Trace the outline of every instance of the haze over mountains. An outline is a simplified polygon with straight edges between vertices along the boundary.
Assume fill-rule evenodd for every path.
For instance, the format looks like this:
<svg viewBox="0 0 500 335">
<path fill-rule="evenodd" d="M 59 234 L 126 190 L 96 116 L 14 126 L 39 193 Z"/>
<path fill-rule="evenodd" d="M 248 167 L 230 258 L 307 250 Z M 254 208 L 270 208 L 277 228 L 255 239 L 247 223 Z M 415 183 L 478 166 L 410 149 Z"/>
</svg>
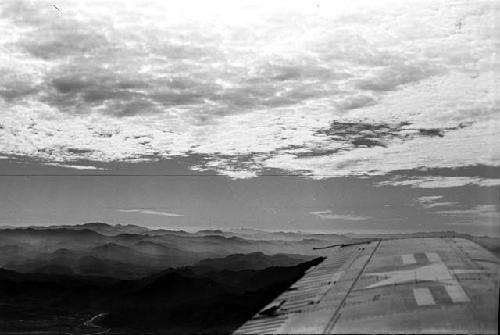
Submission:
<svg viewBox="0 0 500 335">
<path fill-rule="evenodd" d="M 303 275 L 307 268 L 322 261 L 323 248 L 333 245 L 347 244 L 382 238 L 405 238 L 406 235 L 358 235 L 312 234 L 296 232 L 271 232 L 249 229 L 226 231 L 209 229 L 192 232 L 180 230 L 155 230 L 133 225 L 111 225 L 104 223 L 86 223 L 81 225 L 0 229 L 0 328 L 6 334 L 16 333 L 31 334 L 41 331 L 77 334 L 95 334 L 106 331 L 112 334 L 149 333 L 153 334 L 196 333 L 230 333 Z M 500 239 L 468 236 L 498 255 L 500 250 Z M 459 235 L 452 232 L 417 233 L 410 236 Z"/>
<path fill-rule="evenodd" d="M 47 331 L 76 333 L 100 332 L 106 326 L 119 333 L 133 333 L 138 330 L 165 333 L 190 333 L 194 332 L 225 333 L 232 331 L 300 277 L 308 267 L 321 261 L 313 247 L 349 240 L 340 236 L 303 236 L 298 233 L 269 233 L 253 230 L 242 230 L 240 237 L 234 232 L 207 230 L 190 233 L 184 231 L 154 230 L 132 225 L 110 225 L 103 223 L 87 223 L 82 225 L 1 229 L 0 235 L 0 330 L 25 333 Z"/>
<path fill-rule="evenodd" d="M 132 225 L 110 225 L 103 223 L 87 223 L 83 225 L 28 228 L 5 229 L 0 231 L 0 266 L 6 269 L 24 272 L 89 275 L 94 276 L 108 276 L 125 279 L 139 278 L 168 268 L 193 265 L 200 261 L 204 264 L 219 264 L 214 267 L 219 269 L 222 264 L 233 264 L 237 269 L 250 268 L 261 268 L 274 265 L 293 265 L 310 258 L 299 255 L 314 255 L 313 247 L 350 239 L 335 235 L 319 235 L 303 236 L 298 233 L 267 233 L 262 231 L 246 230 L 239 236 L 233 232 L 223 232 L 219 230 L 204 230 L 194 233 L 189 233 L 184 231 L 154 230 Z M 224 257 L 233 255 L 222 262 L 206 259 Z M 250 254 L 245 256 L 232 254 Z M 274 254 L 284 255 L 267 256 Z"/>
</svg>

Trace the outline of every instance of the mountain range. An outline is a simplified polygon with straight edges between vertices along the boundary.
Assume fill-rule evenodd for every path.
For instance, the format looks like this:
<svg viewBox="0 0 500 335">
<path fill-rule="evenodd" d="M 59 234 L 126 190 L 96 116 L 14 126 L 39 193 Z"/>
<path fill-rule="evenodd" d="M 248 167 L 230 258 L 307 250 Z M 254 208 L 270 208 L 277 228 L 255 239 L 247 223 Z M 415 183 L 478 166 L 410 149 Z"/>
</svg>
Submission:
<svg viewBox="0 0 500 335">
<path fill-rule="evenodd" d="M 135 334 L 140 333 L 157 334 L 230 333 L 303 275 L 308 268 L 321 262 L 323 258 L 317 258 L 310 261 L 291 266 L 274 266 L 259 270 L 218 270 L 205 265 L 166 270 L 157 274 L 134 280 L 125 280 L 104 277 L 33 273 L 20 273 L 0 268 L 0 329 L 7 332 L 24 333 L 43 331 L 58 333 L 86 334 L 99 333 L 111 328 L 115 334 Z M 97 315 L 99 318 L 98 324 L 94 324 Z"/>
<path fill-rule="evenodd" d="M 227 334 L 234 330 L 303 275 L 306 270 L 322 261 L 323 249 L 336 245 L 345 245 L 379 239 L 418 237 L 463 237 L 471 239 L 498 255 L 500 251 L 500 239 L 444 232 L 404 234 L 381 234 L 359 235 L 315 234 L 296 232 L 270 232 L 244 228 L 230 230 L 208 229 L 192 232 L 181 230 L 150 229 L 134 225 L 112 225 L 94 222 L 80 225 L 18 228 L 14 227 L 0 229 L 0 334 L 32 334 L 36 333 L 107 334 Z"/>
<path fill-rule="evenodd" d="M 227 264 L 232 263 L 232 269 L 242 269 L 246 268 L 261 269 L 267 266 L 295 265 L 302 261 L 307 260 L 317 253 L 312 249 L 316 246 L 322 246 L 333 242 L 350 240 L 338 235 L 326 235 L 314 238 L 307 236 L 299 240 L 295 234 L 292 239 L 278 239 L 284 234 L 260 232 L 261 240 L 239 237 L 236 233 L 217 230 L 205 230 L 193 233 L 169 230 L 154 230 L 132 225 L 111 225 L 103 223 L 87 223 L 83 225 L 43 227 L 13 228 L 0 230 L 0 267 L 7 269 L 25 273 L 33 272 L 38 273 L 71 274 L 116 277 L 122 279 L 137 279 L 173 267 L 190 266 L 205 260 L 210 263 L 207 259 L 221 258 L 234 255 L 221 263 Z M 236 255 L 258 253 L 244 260 Z"/>
</svg>

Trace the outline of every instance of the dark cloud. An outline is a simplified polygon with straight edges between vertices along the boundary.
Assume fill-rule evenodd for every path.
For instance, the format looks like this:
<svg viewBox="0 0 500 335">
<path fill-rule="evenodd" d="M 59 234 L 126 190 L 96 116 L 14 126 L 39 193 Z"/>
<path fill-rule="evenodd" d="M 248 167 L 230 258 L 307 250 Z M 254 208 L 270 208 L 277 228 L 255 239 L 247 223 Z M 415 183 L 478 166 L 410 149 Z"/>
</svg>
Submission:
<svg viewBox="0 0 500 335">
<path fill-rule="evenodd" d="M 431 128 L 429 129 L 419 129 L 420 134 L 426 136 L 433 136 L 444 137 L 444 131 L 443 129 Z"/>
<path fill-rule="evenodd" d="M 37 93 L 38 91 L 37 86 L 26 85 L 23 83 L 18 83 L 16 86 L 16 83 L 11 83 L 7 85 L 0 88 L 0 96 L 7 101 L 12 102 Z"/>
<path fill-rule="evenodd" d="M 375 104 L 375 100 L 372 97 L 364 95 L 358 95 L 356 96 L 348 97 L 338 104 L 338 107 L 342 110 L 349 110 L 356 109 Z"/>
<path fill-rule="evenodd" d="M 52 86 L 59 92 L 57 93 L 66 94 L 74 92 L 79 92 L 91 86 L 90 82 L 78 77 L 72 76 L 74 77 L 64 77 L 56 78 L 52 80 Z"/>
<path fill-rule="evenodd" d="M 151 41 L 153 46 L 150 48 L 150 52 L 163 58 L 174 60 L 180 60 L 187 59 L 201 61 L 205 60 L 208 58 L 214 58 L 221 55 L 219 50 L 211 46 L 201 46 L 197 44 L 200 42 L 195 36 L 190 36 L 186 43 L 180 44 L 176 44 L 164 39 L 156 39 Z"/>
<path fill-rule="evenodd" d="M 358 89 L 380 91 L 394 89 L 397 85 L 423 77 L 418 68 L 405 67 L 401 77 L 398 68 L 388 65 L 400 61 L 393 56 L 389 58 L 385 52 L 369 48 L 358 48 L 352 39 L 362 44 L 367 42 L 362 38 L 336 31 L 321 45 L 311 46 L 316 55 L 303 55 L 299 57 L 282 56 L 256 59 L 251 68 L 234 64 L 226 50 L 217 46 L 222 38 L 216 33 L 208 33 L 195 29 L 191 25 L 179 26 L 177 30 L 166 30 L 159 34 L 130 31 L 124 36 L 115 33 L 113 26 L 96 18 L 89 18 L 85 21 L 73 15 L 55 13 L 51 6 L 42 6 L 34 1 L 8 2 L 1 14 L 18 25 L 26 28 L 20 37 L 18 47 L 33 57 L 53 62 L 54 66 L 42 77 L 41 92 L 36 91 L 33 87 L 0 88 L 0 95 L 8 100 L 35 93 L 40 93 L 40 100 L 64 113 L 83 114 L 98 110 L 104 114 L 117 117 L 152 113 L 169 113 L 170 109 L 180 106 L 194 106 L 204 110 L 199 119 L 210 119 L 215 116 L 250 111 L 256 108 L 271 108 L 295 105 L 311 99 L 336 96 L 340 93 L 338 82 L 353 78 L 341 65 L 333 66 L 331 61 L 383 65 L 387 67 L 372 78 L 357 83 Z M 367 95 L 351 96 L 344 94 L 344 100 L 335 106 L 342 110 L 361 108 L 375 103 L 375 99 Z M 216 79 L 223 79 L 229 85 L 219 85 Z M 154 66 L 145 72 L 141 67 L 148 64 Z M 244 30 L 245 34 L 252 36 L 249 31 Z M 212 103 L 208 108 L 206 102 Z"/>
<path fill-rule="evenodd" d="M 329 156 L 333 154 L 355 150 L 357 148 L 388 147 L 392 141 L 410 141 L 420 137 L 435 136 L 444 137 L 447 132 L 464 128 L 467 126 L 462 124 L 455 127 L 433 128 L 425 129 L 412 127 L 410 122 L 391 123 L 377 122 L 343 122 L 333 121 L 328 129 L 317 130 L 315 134 L 322 137 L 326 136 L 332 141 L 343 145 L 335 148 L 321 147 L 313 149 L 308 148 L 307 152 L 300 152 L 293 153 L 298 157 Z M 292 149 L 301 149 L 300 146 L 296 148 L 288 147 L 280 149 L 286 151 Z"/>
<path fill-rule="evenodd" d="M 165 92 L 160 92 L 151 94 L 150 97 L 164 106 L 177 106 L 188 105 L 199 104 L 203 102 L 204 96 L 200 94 L 194 93 L 182 93 L 167 91 L 163 91 Z"/>
<path fill-rule="evenodd" d="M 86 54 L 99 51 L 99 48 L 105 47 L 107 43 L 106 39 L 101 35 L 90 31 L 85 31 L 80 28 L 75 29 L 74 27 L 65 25 L 46 29 L 46 34 L 42 34 L 43 30 L 34 32 L 28 35 L 21 45 L 27 52 L 34 56 L 45 60 L 61 58 L 78 55 Z"/>
<path fill-rule="evenodd" d="M 391 39 L 383 40 L 384 36 L 371 36 L 360 30 L 366 22 L 374 19 L 364 14 L 343 15 L 330 22 L 322 21 L 307 27 L 324 32 L 288 52 L 266 53 L 259 54 L 260 41 L 280 46 L 279 35 L 296 31 L 289 23 L 295 19 L 301 24 L 308 24 L 299 12 L 295 18 L 279 15 L 268 18 L 270 30 L 258 24 L 231 28 L 229 34 L 223 29 L 213 29 L 212 22 L 206 26 L 199 22 L 185 22 L 147 26 L 153 16 L 137 14 L 137 22 L 130 22 L 117 8 L 109 7 L 110 13 L 117 12 L 114 18 L 84 13 L 77 15 L 70 11 L 59 13 L 48 2 L 7 0 L 2 6 L 1 16 L 21 28 L 16 47 L 27 57 L 49 62 L 50 66 L 41 76 L 42 83 L 35 87 L 24 81 L 8 85 L 0 81 L 0 96 L 7 100 L 18 100 L 30 95 L 38 94 L 38 99 L 63 113 L 84 114 L 93 111 L 116 117 L 155 113 L 168 113 L 177 107 L 194 109 L 197 115 L 188 117 L 203 123 L 222 115 L 297 105 L 317 98 L 329 98 L 329 107 L 343 111 L 361 108 L 375 104 L 380 94 L 439 73 L 440 70 L 428 63 L 409 60 L 405 53 L 390 48 Z M 353 139 L 349 142 L 356 146 L 377 146 L 375 139 Z M 290 47 L 290 40 L 285 40 L 283 45 Z M 297 32 L 307 34 L 299 28 Z"/>
<path fill-rule="evenodd" d="M 21 1 L 5 6 L 3 15 L 17 24 L 29 28 L 20 37 L 19 48 L 36 58 L 55 62 L 55 66 L 42 77 L 40 100 L 64 113 L 84 114 L 97 109 L 102 113 L 112 116 L 127 116 L 145 113 L 168 113 L 169 109 L 178 106 L 204 106 L 203 118 L 245 111 L 255 108 L 269 108 L 292 105 L 305 100 L 332 94 L 331 88 L 326 89 L 318 82 L 343 78 L 348 75 L 334 73 L 313 59 L 305 59 L 294 61 L 279 59 L 258 64 L 252 75 L 243 75 L 249 69 L 227 64 L 225 56 L 215 43 L 217 38 L 185 27 L 184 40 L 179 41 L 175 32 L 166 31 L 162 34 L 141 36 L 131 31 L 130 40 L 143 40 L 145 49 L 131 47 L 124 41 L 109 38 L 112 34 L 105 35 L 106 30 L 113 29 L 101 22 L 101 30 L 96 30 L 98 26 L 83 22 L 70 15 L 61 15 L 55 19 L 50 7 L 39 10 L 33 2 Z M 19 87 L 15 90 L 0 87 L 0 95 L 10 99 L 35 92 L 32 87 Z M 152 63 L 162 61 L 158 71 L 141 71 L 141 65 L 151 64 L 151 59 L 156 59 Z M 227 79 L 233 86 L 223 87 L 215 83 L 217 78 Z M 205 108 L 206 101 L 212 102 L 217 107 Z M 18 15 L 27 15 L 21 20 L 17 19 Z M 311 80 L 306 85 L 302 80 Z"/>
<path fill-rule="evenodd" d="M 70 148 L 66 148 L 66 151 L 71 154 L 76 154 L 78 155 L 90 153 L 94 151 L 95 150 L 89 149 L 78 148 L 68 147 Z"/>
<path fill-rule="evenodd" d="M 341 142 L 346 144 L 346 146 L 340 149 L 334 149 L 338 151 L 349 150 L 359 147 L 386 147 L 389 142 L 395 139 L 405 139 L 405 135 L 402 134 L 402 130 L 410 124 L 405 122 L 396 124 L 380 123 L 356 122 L 333 122 L 328 129 L 321 130 L 317 131 L 317 134 L 326 135 L 334 142 Z M 312 156 L 321 155 L 325 155 L 320 150 L 319 152 L 312 154 Z"/>
<path fill-rule="evenodd" d="M 311 79 L 316 81 L 330 79 L 340 79 L 348 77 L 348 75 L 344 73 L 335 73 L 330 69 L 319 64 L 317 60 L 306 60 L 293 64 L 280 64 L 279 61 L 267 64 L 260 68 L 259 73 L 261 77 L 266 78 L 272 81 L 289 81 Z"/>
<path fill-rule="evenodd" d="M 13 69 L 0 68 L 0 97 L 7 101 L 11 102 L 18 101 L 23 98 L 37 93 L 40 89 L 33 79 L 32 75 L 17 72 Z"/>
<path fill-rule="evenodd" d="M 56 73 L 50 73 L 46 78 L 46 88 L 41 99 L 48 104 L 57 108 L 62 112 L 78 114 L 90 112 L 93 107 L 101 107 L 103 113 L 113 116 L 127 116 L 145 113 L 157 112 L 150 98 L 140 90 L 149 86 L 145 78 L 138 79 L 128 78 L 130 74 L 121 74 L 98 67 L 80 68 L 72 66 L 70 67 L 60 67 Z"/>
<path fill-rule="evenodd" d="M 171 79 L 157 80 L 152 80 L 150 76 L 136 74 L 132 71 L 128 72 L 120 72 L 102 68 L 89 66 L 89 68 L 71 66 L 71 67 L 59 67 L 56 73 L 50 74 L 46 77 L 46 89 L 43 98 L 45 102 L 67 113 L 86 113 L 93 107 L 101 107 L 103 113 L 116 116 L 127 116 L 145 113 L 161 112 L 160 106 L 166 110 L 170 107 L 192 105 L 201 105 L 205 99 L 219 99 L 228 100 L 226 96 L 222 97 L 216 94 L 220 87 L 212 83 L 198 82 L 193 79 L 175 77 Z"/>
<path fill-rule="evenodd" d="M 19 44 L 24 51 L 34 56 L 45 60 L 61 58 L 69 56 L 80 55 L 94 52 L 102 47 L 106 47 L 109 43 L 103 35 L 93 28 L 91 24 L 77 20 L 76 18 L 66 15 L 60 15 L 49 2 L 29 1 L 7 1 L 2 6 L 0 17 L 8 18 L 13 24 L 24 27 Z"/>
<path fill-rule="evenodd" d="M 120 104 L 114 108 L 117 116 L 131 116 L 139 114 L 143 114 L 159 112 L 151 101 L 144 99 L 137 99 L 132 101 Z"/>
<path fill-rule="evenodd" d="M 386 136 L 393 137 L 398 136 L 403 127 L 410 125 L 408 122 L 399 123 L 397 124 L 379 123 L 357 122 L 340 122 L 334 121 L 330 126 L 330 128 L 325 130 L 319 130 L 317 134 L 324 134 L 329 136 L 340 137 L 342 140 L 351 138 L 355 139 L 361 136 L 363 137 L 372 136 Z"/>
<path fill-rule="evenodd" d="M 299 158 L 309 157 L 324 156 L 329 156 L 335 154 L 336 154 L 342 151 L 342 149 L 313 149 L 310 151 L 294 153 Z"/>
<path fill-rule="evenodd" d="M 37 1 L 13 0 L 4 0 L 0 9 L 0 16 L 12 20 L 16 25 L 33 26 L 38 26 L 46 23 L 48 18 L 54 19 L 58 14 L 50 10 L 50 3 L 40 3 Z"/>
<path fill-rule="evenodd" d="M 395 65 L 391 65 L 375 72 L 371 78 L 364 79 L 357 81 L 356 87 L 361 90 L 378 91 L 392 91 L 397 89 L 401 85 L 419 81 L 426 78 L 439 73 L 439 70 L 427 65 L 420 65 L 396 64 Z"/>
<path fill-rule="evenodd" d="M 371 42 L 349 29 L 337 29 L 330 31 L 320 43 L 316 44 L 312 47 L 318 54 L 320 60 L 326 64 L 331 64 L 342 68 L 342 65 L 351 64 L 373 67 L 389 66 L 403 61 L 403 57 L 380 48 L 374 48 L 370 47 Z M 345 20 L 346 25 L 351 25 L 357 21 Z"/>
<path fill-rule="evenodd" d="M 334 72 L 318 64 L 317 60 L 303 60 L 292 63 L 278 58 L 271 63 L 267 62 L 259 65 L 248 78 L 242 76 L 237 86 L 220 90 L 209 98 L 235 110 L 243 110 L 254 107 L 277 107 L 294 105 L 310 99 L 336 95 L 339 91 L 336 81 L 340 79 L 349 78 L 347 74 Z"/>
</svg>

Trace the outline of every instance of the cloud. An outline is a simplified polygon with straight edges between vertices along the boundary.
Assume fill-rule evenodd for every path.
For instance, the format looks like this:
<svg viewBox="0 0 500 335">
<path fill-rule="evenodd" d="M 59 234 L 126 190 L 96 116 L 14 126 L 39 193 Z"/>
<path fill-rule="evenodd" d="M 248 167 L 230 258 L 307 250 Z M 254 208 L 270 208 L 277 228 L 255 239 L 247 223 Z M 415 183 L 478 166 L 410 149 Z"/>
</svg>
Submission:
<svg viewBox="0 0 500 335">
<path fill-rule="evenodd" d="M 162 216 L 171 217 L 180 217 L 184 216 L 184 215 L 173 213 L 160 211 L 145 209 L 116 209 L 117 212 L 128 213 L 133 213 L 146 214 Z"/>
<path fill-rule="evenodd" d="M 397 64 L 392 66 L 377 70 L 371 77 L 359 80 L 356 84 L 356 87 L 362 90 L 375 91 L 391 91 L 396 90 L 399 86 L 419 81 L 428 77 L 435 75 L 439 72 L 437 69 L 428 68 L 427 64 L 420 65 L 416 64 L 415 65 L 405 64 Z"/>
<path fill-rule="evenodd" d="M 327 220 L 335 220 L 354 221 L 361 221 L 368 220 L 372 217 L 359 216 L 351 215 L 341 215 L 335 214 L 330 210 L 326 211 L 324 211 L 310 212 L 310 214 L 317 216 L 322 219 Z"/>
<path fill-rule="evenodd" d="M 437 202 L 435 203 L 423 205 L 424 208 L 429 209 L 437 207 L 447 207 L 454 206 L 460 204 L 457 202 Z"/>
<path fill-rule="evenodd" d="M 67 164 L 81 160 L 101 162 L 170 159 L 191 155 L 204 158 L 190 165 L 193 170 L 212 171 L 235 178 L 255 177 L 271 168 L 315 178 L 378 175 L 425 166 L 451 168 L 478 164 L 500 166 L 500 139 L 497 135 L 500 119 L 494 83 L 500 70 L 494 58 L 496 32 L 493 25 L 500 9 L 494 1 L 457 1 L 451 6 L 420 1 L 331 1 L 321 4 L 321 11 L 309 1 L 258 3 L 218 1 L 207 3 L 188 1 L 146 2 L 142 0 L 127 1 L 126 7 L 119 1 L 67 1 L 58 13 L 49 2 L 9 0 L 0 3 L 0 154 L 26 157 L 49 163 Z M 464 23 L 457 32 L 457 21 Z"/>
<path fill-rule="evenodd" d="M 433 196 L 422 196 L 417 198 L 418 201 L 422 203 L 428 203 L 433 202 L 435 201 L 443 198 L 443 196 L 439 195 L 435 195 Z"/>
<path fill-rule="evenodd" d="M 496 205 L 490 204 L 481 204 L 469 209 L 464 209 L 450 210 L 435 212 L 438 214 L 451 217 L 462 220 L 466 222 L 471 222 L 476 224 L 489 225 L 497 228 L 500 220 L 500 213 L 499 209 Z"/>
<path fill-rule="evenodd" d="M 437 176 L 415 177 L 405 177 L 399 176 L 387 181 L 380 182 L 375 186 L 409 186 L 413 188 L 450 188 L 467 186 L 492 187 L 500 185 L 500 179 L 492 178 L 468 177 L 443 177 Z"/>
<path fill-rule="evenodd" d="M 50 166 L 61 167 L 70 169 L 83 170 L 104 170 L 106 169 L 90 165 L 79 165 L 71 164 L 53 163 L 44 163 L 44 165 Z"/>
<path fill-rule="evenodd" d="M 419 197 L 416 199 L 419 204 L 424 208 L 426 209 L 430 209 L 438 207 L 453 207 L 460 204 L 458 202 L 454 202 L 438 201 L 444 197 L 440 195 L 435 195 L 437 196 L 423 196 Z"/>
</svg>

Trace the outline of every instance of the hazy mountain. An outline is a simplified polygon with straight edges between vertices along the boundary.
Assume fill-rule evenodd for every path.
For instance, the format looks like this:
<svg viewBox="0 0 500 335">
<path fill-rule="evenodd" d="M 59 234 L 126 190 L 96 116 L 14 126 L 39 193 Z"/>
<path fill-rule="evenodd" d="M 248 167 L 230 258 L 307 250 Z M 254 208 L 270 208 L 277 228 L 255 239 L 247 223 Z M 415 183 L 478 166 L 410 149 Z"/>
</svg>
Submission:
<svg viewBox="0 0 500 335">
<path fill-rule="evenodd" d="M 33 258 L 17 260 L 13 260 L 5 264 L 4 268 L 25 273 L 37 273 L 39 272 L 51 274 L 75 274 L 93 276 L 103 276 L 126 279 L 131 278 L 140 278 L 159 270 L 158 266 L 155 268 L 148 264 L 138 264 L 132 263 L 125 258 L 121 261 L 106 259 L 102 259 L 83 252 L 67 250 L 64 253 L 59 250 L 53 253 L 43 254 Z"/>
<path fill-rule="evenodd" d="M 143 227 L 135 225 L 130 224 L 126 225 L 119 225 L 121 224 L 111 225 L 106 223 L 96 222 L 85 223 L 80 225 L 70 226 L 65 226 L 65 228 L 78 230 L 81 229 L 89 229 L 99 233 L 105 235 L 111 236 L 121 234 L 142 234 L 146 233 L 150 231 L 150 229 Z"/>
<path fill-rule="evenodd" d="M 21 259 L 27 257 L 31 257 L 37 254 L 35 252 L 31 252 L 19 245 L 6 244 L 4 245 L 0 244 L 0 266 L 4 266 L 4 264 L 16 259 Z"/>
<path fill-rule="evenodd" d="M 32 227 L 28 228 L 6 229 L 0 231 L 0 245 L 19 245 L 42 251 L 46 251 L 55 250 L 61 248 L 82 249 L 101 244 L 106 240 L 106 237 L 92 230 L 88 229 L 75 230 L 64 228 L 35 228 Z"/>
<path fill-rule="evenodd" d="M 117 278 L 138 278 L 170 268 L 190 266 L 205 259 L 211 259 L 198 264 L 199 268 L 206 267 L 218 269 L 263 269 L 270 266 L 283 266 L 294 265 L 311 257 L 290 256 L 291 254 L 317 256 L 318 252 L 314 248 L 352 240 L 338 235 L 304 234 L 300 233 L 270 232 L 253 229 L 243 229 L 232 231 L 224 231 L 216 229 L 201 230 L 195 233 L 169 230 L 154 230 L 133 225 L 111 225 L 100 222 L 91 222 L 79 225 L 46 227 L 13 228 L 0 230 L 0 265 L 5 268 L 22 272 L 34 272 L 104 276 L 111 276 Z"/>
</svg>

